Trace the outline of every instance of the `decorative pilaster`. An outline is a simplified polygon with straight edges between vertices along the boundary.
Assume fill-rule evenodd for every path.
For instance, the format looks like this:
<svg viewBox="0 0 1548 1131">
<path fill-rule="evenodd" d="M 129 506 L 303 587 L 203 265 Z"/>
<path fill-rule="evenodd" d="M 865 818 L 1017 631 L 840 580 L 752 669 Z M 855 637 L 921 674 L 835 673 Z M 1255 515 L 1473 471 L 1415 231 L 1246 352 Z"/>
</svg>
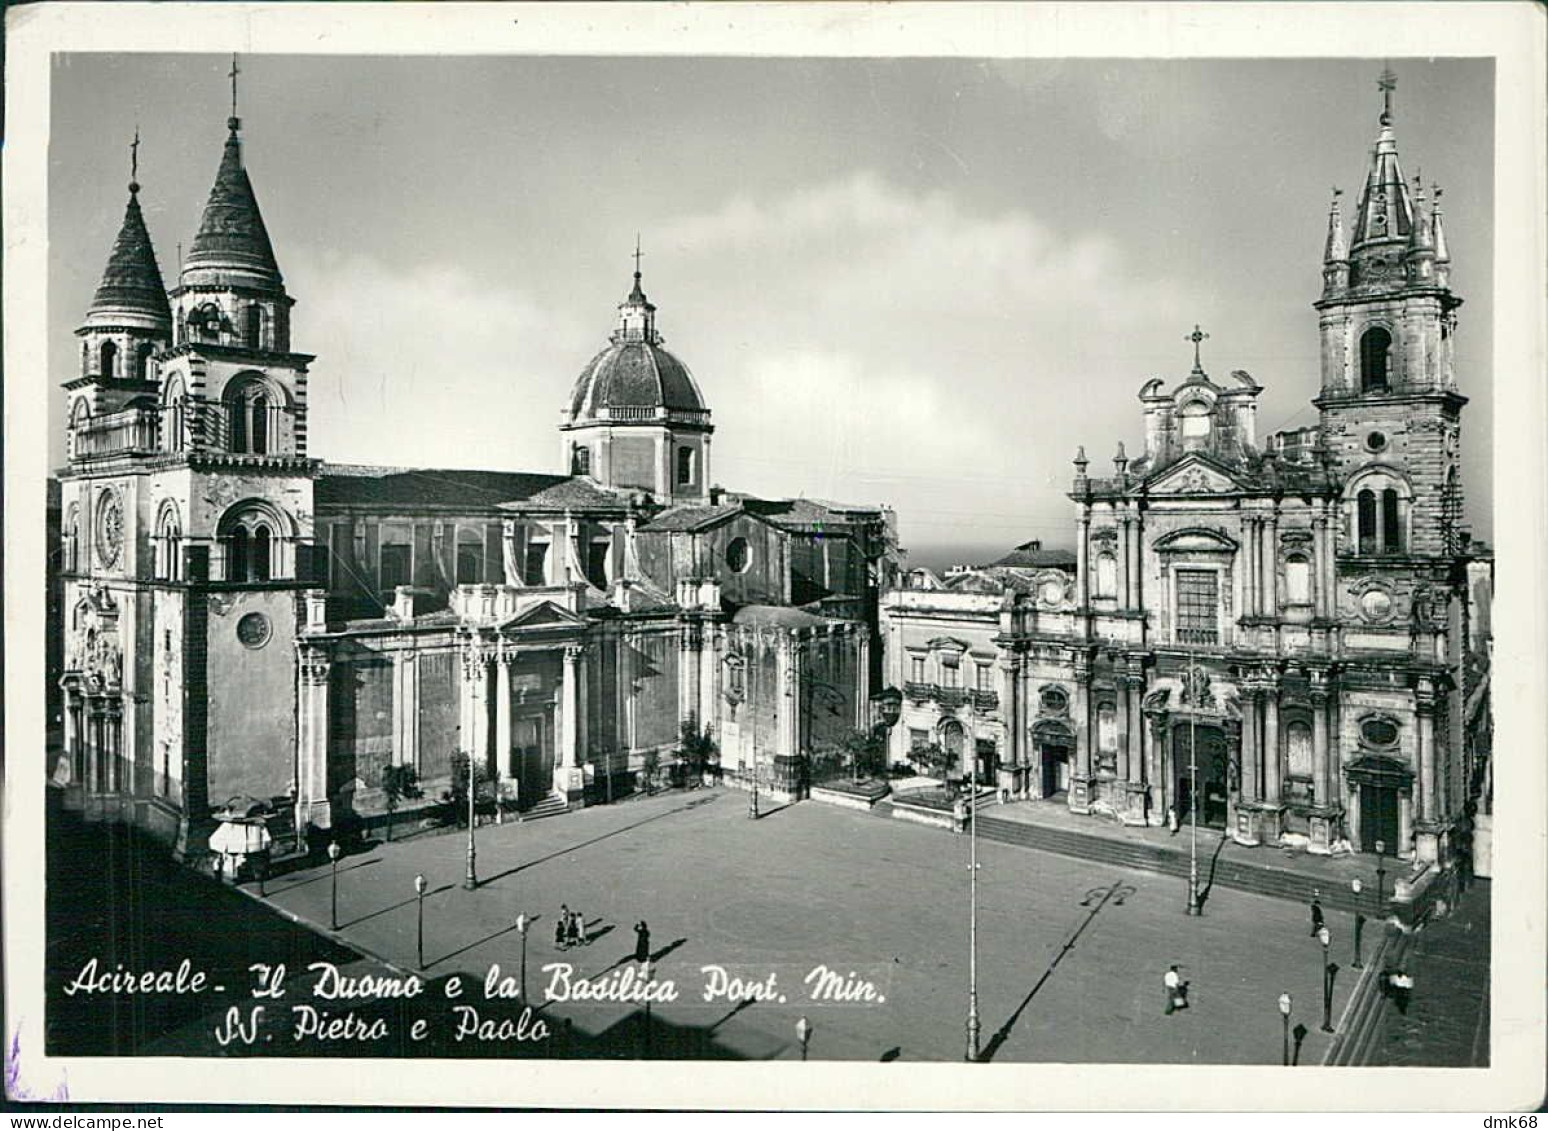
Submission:
<svg viewBox="0 0 1548 1131">
<path fill-rule="evenodd" d="M 1419 777 L 1414 805 L 1417 836 L 1415 842 L 1418 858 L 1433 863 L 1439 863 L 1442 815 L 1438 806 L 1434 715 L 1436 706 L 1436 689 L 1430 679 L 1421 679 L 1415 691 Z"/>
<path fill-rule="evenodd" d="M 1257 533 L 1259 520 L 1253 516 L 1248 516 L 1243 521 L 1244 540 L 1242 554 L 1244 559 L 1243 580 L 1244 590 L 1242 608 L 1242 616 L 1247 617 L 1255 616 L 1258 608 L 1258 540 Z"/>
<path fill-rule="evenodd" d="M 1279 723 L 1280 687 L 1276 678 L 1265 691 L 1263 744 L 1264 784 L 1264 810 L 1262 816 L 1261 834 L 1264 840 L 1272 843 L 1278 841 L 1280 834 L 1280 820 L 1283 808 L 1282 781 L 1283 752 L 1281 748 Z"/>
<path fill-rule="evenodd" d="M 584 797 L 584 772 L 580 765 L 579 754 L 582 740 L 580 710 L 580 685 L 583 677 L 580 662 L 584 651 L 582 645 L 571 643 L 564 646 L 562 663 L 560 739 L 554 786 L 574 804 Z"/>
<path fill-rule="evenodd" d="M 1082 503 L 1077 522 L 1077 569 L 1079 610 L 1083 613 L 1088 612 L 1090 607 L 1089 548 L 1090 519 L 1089 506 Z"/>
<path fill-rule="evenodd" d="M 1265 539 L 1265 572 L 1263 582 L 1263 594 L 1264 600 L 1263 615 L 1277 620 L 1279 614 L 1278 583 L 1278 528 L 1279 508 L 1277 500 L 1267 519 Z"/>
<path fill-rule="evenodd" d="M 1328 694 L 1326 689 L 1327 673 L 1315 670 L 1311 673 L 1312 731 L 1312 772 L 1315 810 L 1309 820 L 1310 832 L 1309 851 L 1320 854 L 1330 853 L 1333 833 L 1331 814 L 1334 798 L 1329 772 Z"/>
<path fill-rule="evenodd" d="M 497 790 L 503 791 L 505 775 L 512 770 L 511 667 L 516 658 L 514 652 L 506 647 L 499 651 L 496 661 L 495 698 L 495 764 L 494 771 Z"/>
<path fill-rule="evenodd" d="M 1132 608 L 1130 597 L 1130 542 L 1131 528 L 1129 516 L 1121 508 L 1120 504 L 1114 504 L 1113 509 L 1118 531 L 1119 540 L 1116 566 L 1117 576 L 1117 603 L 1120 611 L 1126 611 Z"/>
<path fill-rule="evenodd" d="M 1072 707 L 1072 721 L 1075 737 L 1075 770 L 1071 777 L 1068 799 L 1069 808 L 1076 813 L 1089 813 L 1092 772 L 1092 746 L 1090 697 L 1090 657 L 1082 650 L 1075 655 L 1073 664 L 1074 692 Z M 1081 546 L 1086 545 L 1083 536 Z"/>
<path fill-rule="evenodd" d="M 299 749 L 297 782 L 296 821 L 298 831 L 303 833 L 308 823 L 323 829 L 331 826 L 331 800 L 328 794 L 329 684 L 332 664 L 323 649 L 302 647 L 298 653 L 298 745 Z"/>
</svg>

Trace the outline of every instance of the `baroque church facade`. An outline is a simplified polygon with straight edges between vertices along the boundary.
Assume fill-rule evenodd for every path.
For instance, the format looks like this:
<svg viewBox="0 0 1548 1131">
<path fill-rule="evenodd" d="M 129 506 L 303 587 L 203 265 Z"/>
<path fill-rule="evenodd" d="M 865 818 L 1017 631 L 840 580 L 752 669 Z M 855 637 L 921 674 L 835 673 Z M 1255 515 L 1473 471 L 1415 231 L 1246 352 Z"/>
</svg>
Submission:
<svg viewBox="0 0 1548 1131">
<path fill-rule="evenodd" d="M 583 370 L 561 414 L 558 474 L 328 464 L 308 453 L 310 355 L 291 348 L 292 307 L 243 157 L 239 118 L 232 117 L 212 192 L 173 289 L 165 289 L 133 181 L 123 225 L 81 329 L 78 376 L 66 383 L 68 466 L 59 473 L 63 753 L 54 779 L 90 818 L 134 821 L 198 859 L 223 808 L 258 803 L 303 833 L 382 811 L 384 768 L 413 765 L 429 799 L 450 783 L 454 754 L 469 752 L 509 807 L 552 810 L 611 799 L 652 756 L 671 763 L 686 723 L 713 738 L 730 782 L 793 792 L 804 756 L 869 723 L 880 665 L 878 599 L 896 564 L 895 518 L 887 508 L 741 495 L 712 485 L 712 414 L 690 369 L 666 349 L 638 270 L 607 344 Z"/>
<path fill-rule="evenodd" d="M 922 745 L 940 745 L 1009 794 L 1139 826 L 1196 818 L 1246 844 L 1302 845 L 1321 854 L 1348 846 L 1443 866 L 1485 775 L 1473 748 L 1473 730 L 1487 726 L 1486 669 L 1478 642 L 1476 584 L 1488 558 L 1463 528 L 1459 421 L 1465 403 L 1452 360 L 1458 308 L 1438 188 L 1429 196 L 1400 172 L 1387 78 L 1386 103 L 1352 222 L 1347 229 L 1335 194 L 1322 259 L 1322 293 L 1315 303 L 1322 362 L 1317 425 L 1260 438 L 1257 428 L 1258 383 L 1239 369 L 1220 379 L 1205 372 L 1195 327 L 1193 369 L 1171 389 L 1158 377 L 1139 389 L 1145 450 L 1130 460 L 1119 443 L 1110 475 L 1092 474 L 1083 448 L 1074 460 L 1074 561 L 1019 551 L 1001 562 L 940 577 L 916 570 L 882 600 L 887 679 L 904 690 L 903 718 L 891 737 L 894 762 Z"/>
</svg>

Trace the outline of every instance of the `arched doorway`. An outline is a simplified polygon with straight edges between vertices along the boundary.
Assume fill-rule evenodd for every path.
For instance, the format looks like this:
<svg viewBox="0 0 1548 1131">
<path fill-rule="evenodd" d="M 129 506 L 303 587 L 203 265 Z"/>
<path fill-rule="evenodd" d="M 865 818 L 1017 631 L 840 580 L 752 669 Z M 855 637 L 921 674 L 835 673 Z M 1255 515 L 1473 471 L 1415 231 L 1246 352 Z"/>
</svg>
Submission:
<svg viewBox="0 0 1548 1131">
<path fill-rule="evenodd" d="M 1174 723 L 1171 733 L 1172 772 L 1178 821 L 1186 823 L 1192 819 L 1194 781 L 1197 782 L 1198 820 L 1201 825 L 1223 829 L 1227 826 L 1229 799 L 1229 753 L 1225 732 L 1216 724 L 1183 719 Z"/>
<path fill-rule="evenodd" d="M 1400 851 L 1400 795 L 1412 788 L 1413 774 L 1406 764 L 1395 758 L 1369 754 L 1350 764 L 1347 771 L 1347 779 L 1358 791 L 1358 809 L 1354 816 L 1358 824 L 1358 839 L 1361 852 L 1375 852 L 1377 841 L 1382 842 L 1384 851 L 1393 855 Z"/>
<path fill-rule="evenodd" d="M 1052 799 L 1068 792 L 1070 777 L 1070 766 L 1074 748 L 1074 735 L 1068 724 L 1062 721 L 1043 721 L 1033 727 L 1033 746 L 1036 752 L 1039 775 L 1037 782 L 1037 795 L 1043 799 Z"/>
</svg>

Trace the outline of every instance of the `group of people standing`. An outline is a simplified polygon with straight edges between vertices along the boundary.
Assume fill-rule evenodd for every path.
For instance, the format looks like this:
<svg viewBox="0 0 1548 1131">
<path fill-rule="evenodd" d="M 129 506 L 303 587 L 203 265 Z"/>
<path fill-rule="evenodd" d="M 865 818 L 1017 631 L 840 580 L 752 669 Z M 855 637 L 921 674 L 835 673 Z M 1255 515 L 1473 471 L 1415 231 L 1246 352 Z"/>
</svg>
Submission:
<svg viewBox="0 0 1548 1131">
<path fill-rule="evenodd" d="M 590 941 L 582 914 L 577 911 L 571 911 L 566 904 L 561 906 L 555 926 L 554 941 L 556 949 L 563 950 L 575 945 L 588 945 Z"/>
</svg>

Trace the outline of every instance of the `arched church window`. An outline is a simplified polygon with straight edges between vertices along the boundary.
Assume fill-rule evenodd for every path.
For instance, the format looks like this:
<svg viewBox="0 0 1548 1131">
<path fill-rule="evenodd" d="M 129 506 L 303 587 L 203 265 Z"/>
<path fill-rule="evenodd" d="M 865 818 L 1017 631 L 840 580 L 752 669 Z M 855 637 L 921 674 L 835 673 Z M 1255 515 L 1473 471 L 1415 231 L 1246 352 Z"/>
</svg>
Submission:
<svg viewBox="0 0 1548 1131">
<path fill-rule="evenodd" d="M 680 486 L 693 484 L 695 468 L 695 453 L 692 447 L 682 446 L 677 449 L 676 481 Z"/>
<path fill-rule="evenodd" d="M 248 579 L 249 563 L 249 537 L 247 529 L 238 525 L 226 538 L 226 580 L 231 581 L 244 581 Z"/>
<path fill-rule="evenodd" d="M 1293 554 L 1285 559 L 1286 599 L 1288 604 L 1311 604 L 1311 574 L 1309 558 L 1301 554 Z"/>
<path fill-rule="evenodd" d="M 238 399 L 226 407 L 229 421 L 229 446 L 231 451 L 237 453 L 247 452 L 248 446 L 248 415 L 245 401 Z"/>
<path fill-rule="evenodd" d="M 99 375 L 106 380 L 115 376 L 117 345 L 111 340 L 102 341 L 99 351 Z"/>
<path fill-rule="evenodd" d="M 269 444 L 269 408 L 267 398 L 260 392 L 252 398 L 250 403 L 251 419 L 251 444 L 250 449 L 253 454 L 267 454 Z"/>
<path fill-rule="evenodd" d="M 1095 593 L 1096 597 L 1110 598 L 1116 596 L 1116 557 L 1110 553 L 1102 553 L 1097 556 L 1096 563 L 1096 589 Z"/>
<path fill-rule="evenodd" d="M 170 503 L 164 506 L 157 528 L 156 577 L 161 580 L 178 580 L 180 575 L 181 543 L 180 523 L 175 509 Z"/>
<path fill-rule="evenodd" d="M 260 523 L 254 528 L 250 553 L 251 559 L 250 580 L 265 581 L 269 580 L 272 572 L 272 550 L 270 530 L 266 524 Z"/>
<path fill-rule="evenodd" d="M 1372 327 L 1365 332 L 1360 341 L 1361 391 L 1366 393 L 1375 392 L 1385 392 L 1389 389 L 1391 336 L 1387 330 L 1381 327 Z"/>
<path fill-rule="evenodd" d="M 1403 541 L 1398 492 L 1392 488 L 1386 488 L 1382 493 L 1381 505 L 1382 523 L 1382 540 L 1381 553 L 1397 553 L 1403 551 Z"/>
<path fill-rule="evenodd" d="M 155 347 L 152 343 L 147 342 L 139 345 L 136 351 L 135 360 L 135 378 L 142 382 L 150 379 L 150 359 Z"/>
<path fill-rule="evenodd" d="M 577 445 L 572 448 L 571 459 L 571 475 L 591 475 L 591 453 L 589 447 Z"/>
<path fill-rule="evenodd" d="M 1357 531 L 1358 553 L 1365 555 L 1377 553 L 1376 526 L 1376 497 L 1374 492 L 1368 488 L 1360 491 L 1357 497 Z"/>
<path fill-rule="evenodd" d="M 245 309 L 245 340 L 250 349 L 263 349 L 264 312 L 261 306 L 252 303 Z"/>
<path fill-rule="evenodd" d="M 63 528 L 63 569 L 68 572 L 76 572 L 79 567 L 79 512 L 77 507 L 72 506 Z"/>
</svg>

